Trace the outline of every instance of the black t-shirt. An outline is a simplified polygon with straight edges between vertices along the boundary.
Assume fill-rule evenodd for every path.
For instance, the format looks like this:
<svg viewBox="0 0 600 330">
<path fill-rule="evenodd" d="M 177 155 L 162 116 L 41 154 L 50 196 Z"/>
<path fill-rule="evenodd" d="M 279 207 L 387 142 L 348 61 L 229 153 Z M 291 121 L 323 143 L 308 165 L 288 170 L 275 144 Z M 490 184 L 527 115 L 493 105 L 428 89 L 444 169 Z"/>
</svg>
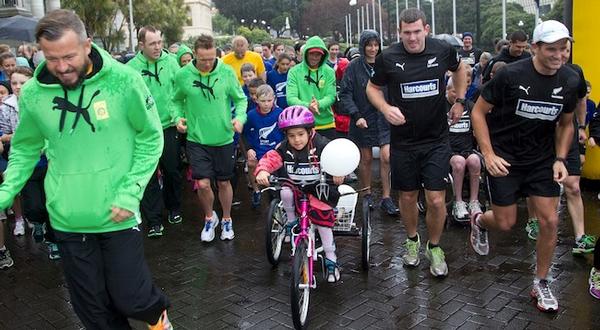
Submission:
<svg viewBox="0 0 600 330">
<path fill-rule="evenodd" d="M 471 123 L 471 113 L 473 105 L 472 101 L 467 100 L 464 109 L 462 116 L 456 124 L 449 126 L 449 140 L 451 149 L 453 153 L 471 152 L 474 148 L 474 142 L 473 131 Z M 447 102 L 446 103 L 448 113 L 453 105 Z"/>
<path fill-rule="evenodd" d="M 406 123 L 400 126 L 390 125 L 391 131 L 391 147 L 405 149 L 447 140 L 448 132 L 445 91 L 446 86 L 445 75 L 448 70 L 455 71 L 460 63 L 460 58 L 456 50 L 446 42 L 428 37 L 425 42 L 425 49 L 420 54 L 411 54 L 406 51 L 402 43 L 394 44 L 377 56 L 374 67 L 375 72 L 370 81 L 375 85 L 388 87 L 388 102 L 401 110 L 406 119 Z"/>
<path fill-rule="evenodd" d="M 479 62 L 480 57 L 482 53 L 482 50 L 477 48 L 472 48 L 471 50 L 467 51 L 462 48 L 457 51 L 461 58 L 461 60 L 472 67 Z"/>
<path fill-rule="evenodd" d="M 542 75 L 535 70 L 532 58 L 528 58 L 508 65 L 498 72 L 482 89 L 481 96 L 488 102 L 494 105 L 492 112 L 486 116 L 492 145 L 495 153 L 509 162 L 512 168 L 519 167 L 525 167 L 545 161 L 551 161 L 555 156 L 555 132 L 556 124 L 562 112 L 567 113 L 573 112 L 577 101 L 577 89 L 579 82 L 579 77 L 574 71 L 564 66 L 559 69 L 553 76 Z"/>
</svg>

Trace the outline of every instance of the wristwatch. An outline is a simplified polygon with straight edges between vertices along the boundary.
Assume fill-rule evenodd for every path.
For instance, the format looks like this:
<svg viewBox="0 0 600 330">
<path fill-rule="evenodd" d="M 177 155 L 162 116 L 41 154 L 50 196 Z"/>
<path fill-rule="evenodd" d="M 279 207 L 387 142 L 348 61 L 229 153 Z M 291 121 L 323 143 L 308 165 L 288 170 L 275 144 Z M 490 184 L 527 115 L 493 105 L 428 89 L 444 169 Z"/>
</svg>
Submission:
<svg viewBox="0 0 600 330">
<path fill-rule="evenodd" d="M 455 104 L 458 103 L 463 105 L 464 107 L 466 100 L 463 98 L 456 98 L 455 100 Z"/>
</svg>

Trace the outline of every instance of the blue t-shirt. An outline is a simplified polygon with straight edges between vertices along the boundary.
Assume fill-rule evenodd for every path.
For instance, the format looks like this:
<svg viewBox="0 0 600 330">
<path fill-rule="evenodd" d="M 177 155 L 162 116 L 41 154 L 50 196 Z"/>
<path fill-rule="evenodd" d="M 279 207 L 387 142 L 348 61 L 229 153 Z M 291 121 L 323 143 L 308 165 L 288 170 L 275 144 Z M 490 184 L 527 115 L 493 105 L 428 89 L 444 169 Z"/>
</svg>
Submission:
<svg viewBox="0 0 600 330">
<path fill-rule="evenodd" d="M 276 101 L 276 105 L 281 108 L 284 109 L 288 107 L 286 96 L 286 92 L 287 78 L 288 74 L 287 72 L 282 74 L 276 70 L 272 70 L 267 73 L 267 83 L 272 87 L 275 92 Z"/>
<path fill-rule="evenodd" d="M 267 151 L 274 149 L 276 145 L 284 139 L 284 135 L 277 125 L 277 121 L 279 116 L 283 110 L 275 105 L 272 111 L 267 114 L 262 114 L 257 109 L 250 111 L 247 115 L 247 121 L 244 127 L 243 134 L 248 144 L 248 148 L 256 150 L 257 159 L 260 159 Z"/>
</svg>

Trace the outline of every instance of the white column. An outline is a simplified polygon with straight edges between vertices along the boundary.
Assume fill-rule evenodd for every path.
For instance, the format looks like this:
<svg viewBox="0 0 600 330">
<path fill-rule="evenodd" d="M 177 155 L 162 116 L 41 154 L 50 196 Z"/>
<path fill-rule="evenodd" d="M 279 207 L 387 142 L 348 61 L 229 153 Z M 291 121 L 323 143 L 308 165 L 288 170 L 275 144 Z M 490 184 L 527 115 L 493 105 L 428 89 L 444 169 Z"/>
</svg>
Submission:
<svg viewBox="0 0 600 330">
<path fill-rule="evenodd" d="M 62 8 L 61 7 L 61 5 L 60 0 L 47 0 L 47 12 L 58 9 Z"/>
<path fill-rule="evenodd" d="M 44 1 L 42 0 L 31 0 L 31 11 L 33 16 L 37 18 L 42 18 L 44 15 Z"/>
<path fill-rule="evenodd" d="M 503 39 L 506 39 L 507 35 L 506 29 L 507 31 L 506 24 L 506 0 L 502 0 L 502 35 Z"/>
</svg>

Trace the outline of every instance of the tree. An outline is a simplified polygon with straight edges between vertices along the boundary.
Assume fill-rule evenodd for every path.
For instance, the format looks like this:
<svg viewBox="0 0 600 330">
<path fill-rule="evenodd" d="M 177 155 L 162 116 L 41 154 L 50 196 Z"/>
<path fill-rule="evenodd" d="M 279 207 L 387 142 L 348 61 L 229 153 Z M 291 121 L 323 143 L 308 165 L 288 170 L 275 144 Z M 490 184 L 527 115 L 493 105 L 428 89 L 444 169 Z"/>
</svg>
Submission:
<svg viewBox="0 0 600 330">
<path fill-rule="evenodd" d="M 101 40 L 104 48 L 111 51 L 125 39 L 126 32 L 124 28 L 129 16 L 128 0 L 62 0 L 62 7 L 74 10 L 83 21 L 89 36 Z M 162 31 L 164 39 L 167 43 L 181 40 L 183 32 L 182 26 L 187 25 L 187 9 L 182 0 L 136 0 L 133 7 L 134 15 L 134 25 L 138 28 L 145 25 L 153 25 Z M 125 19 L 118 21 L 117 18 L 121 13 Z"/>
<path fill-rule="evenodd" d="M 237 24 L 246 26 L 250 26 L 252 21 L 255 19 L 259 22 L 265 20 L 265 26 L 270 26 L 279 33 L 283 32 L 285 25 L 285 18 L 289 18 L 292 29 L 298 32 L 300 28 L 300 22 L 306 5 L 311 0 L 280 0 L 276 1 L 268 0 L 247 0 L 243 1 L 237 0 L 220 0 L 213 2 L 221 15 L 231 19 Z M 243 18 L 244 23 L 240 22 Z M 312 1 L 316 3 L 321 1 Z"/>
<path fill-rule="evenodd" d="M 216 33 L 221 34 L 228 34 L 233 31 L 234 27 L 234 21 L 231 19 L 219 13 L 212 16 L 212 23 L 213 29 Z"/>
<path fill-rule="evenodd" d="M 266 31 L 258 28 L 251 29 L 244 26 L 240 26 L 237 31 L 237 34 L 240 35 L 244 36 L 248 41 L 251 44 L 261 43 L 265 41 L 270 40 L 271 38 L 270 34 Z"/>
<path fill-rule="evenodd" d="M 556 20 L 562 22 L 564 22 L 564 1 L 562 0 L 557 0 L 552 7 L 551 11 L 544 16 L 544 20 Z"/>
</svg>

